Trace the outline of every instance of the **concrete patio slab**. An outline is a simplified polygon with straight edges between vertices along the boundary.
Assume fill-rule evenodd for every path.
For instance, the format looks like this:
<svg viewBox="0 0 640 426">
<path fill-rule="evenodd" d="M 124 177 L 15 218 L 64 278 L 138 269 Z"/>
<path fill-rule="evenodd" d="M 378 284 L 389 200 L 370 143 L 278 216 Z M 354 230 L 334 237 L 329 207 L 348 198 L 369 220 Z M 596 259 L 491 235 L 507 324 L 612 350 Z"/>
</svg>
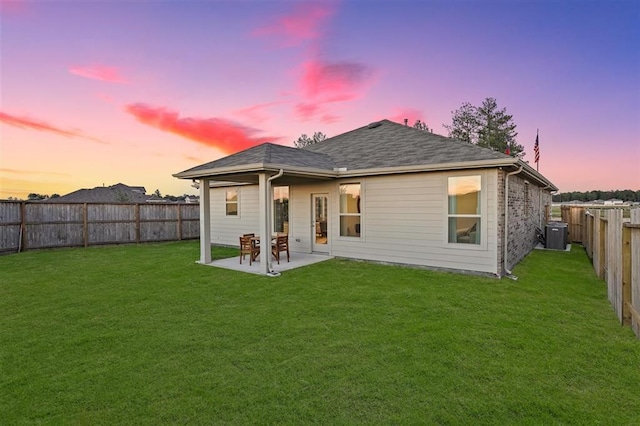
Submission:
<svg viewBox="0 0 640 426">
<path fill-rule="evenodd" d="M 280 265 L 273 259 L 272 268 L 274 272 L 279 273 L 328 260 L 332 258 L 332 256 L 321 254 L 290 252 L 290 262 L 287 262 L 286 257 L 280 259 Z M 254 261 L 249 266 L 249 260 L 247 255 L 241 265 L 239 256 L 237 257 L 216 260 L 205 265 L 260 275 L 260 260 Z"/>
</svg>

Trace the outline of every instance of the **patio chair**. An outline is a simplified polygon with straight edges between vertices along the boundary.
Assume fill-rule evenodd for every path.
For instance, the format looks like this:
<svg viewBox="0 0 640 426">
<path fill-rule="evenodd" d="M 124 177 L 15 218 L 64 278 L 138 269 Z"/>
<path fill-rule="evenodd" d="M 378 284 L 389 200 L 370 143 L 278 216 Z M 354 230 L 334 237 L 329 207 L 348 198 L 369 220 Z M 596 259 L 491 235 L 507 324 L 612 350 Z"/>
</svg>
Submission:
<svg viewBox="0 0 640 426">
<path fill-rule="evenodd" d="M 291 261 L 290 260 L 288 241 L 288 235 L 284 234 L 278 234 L 275 238 L 272 243 L 272 253 L 279 265 L 280 256 L 280 252 L 286 252 L 287 256 L 287 262 Z"/>
<path fill-rule="evenodd" d="M 245 255 L 249 254 L 249 261 L 251 266 L 253 260 L 254 260 L 259 256 L 260 252 L 260 247 L 251 235 L 247 234 L 240 237 L 240 263 L 241 265 Z"/>
</svg>

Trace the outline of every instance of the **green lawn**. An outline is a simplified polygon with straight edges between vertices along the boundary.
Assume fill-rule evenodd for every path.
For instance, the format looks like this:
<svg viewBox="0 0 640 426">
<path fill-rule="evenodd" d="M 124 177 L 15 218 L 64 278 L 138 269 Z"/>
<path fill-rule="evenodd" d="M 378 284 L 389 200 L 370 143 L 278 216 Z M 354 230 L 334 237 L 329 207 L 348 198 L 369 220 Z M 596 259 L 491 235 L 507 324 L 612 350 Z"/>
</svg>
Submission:
<svg viewBox="0 0 640 426">
<path fill-rule="evenodd" d="M 638 424 L 640 417 L 640 344 L 628 327 L 620 327 L 607 300 L 605 284 L 596 278 L 583 250 L 574 246 L 572 253 L 535 251 L 513 270 L 520 280 L 496 279 L 335 260 L 284 273 L 280 278 L 262 277 L 197 265 L 198 243 L 186 242 L 39 251 L 0 257 L 0 424 L 46 423 L 63 424 L 366 424 Z M 223 256 L 235 254 L 235 249 L 215 250 Z"/>
</svg>

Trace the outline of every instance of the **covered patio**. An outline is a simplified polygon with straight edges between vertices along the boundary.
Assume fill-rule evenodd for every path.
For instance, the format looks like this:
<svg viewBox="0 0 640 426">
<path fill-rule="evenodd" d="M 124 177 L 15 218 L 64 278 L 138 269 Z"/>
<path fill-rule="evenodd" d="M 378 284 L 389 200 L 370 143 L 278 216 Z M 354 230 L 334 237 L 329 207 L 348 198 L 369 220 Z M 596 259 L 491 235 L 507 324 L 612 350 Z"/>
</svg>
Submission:
<svg viewBox="0 0 640 426">
<path fill-rule="evenodd" d="M 295 253 L 288 265 L 281 261 L 279 265 L 273 261 L 270 255 L 270 245 L 266 244 L 261 245 L 260 258 L 266 261 L 240 265 L 238 258 L 212 261 L 211 216 L 211 204 L 210 187 L 217 182 L 258 185 L 259 220 L 257 236 L 263 241 L 269 241 L 273 234 L 272 214 L 270 204 L 273 198 L 273 183 L 289 185 L 322 182 L 335 179 L 338 173 L 332 160 L 328 155 L 267 143 L 260 145 L 218 160 L 175 174 L 176 178 L 198 180 L 200 200 L 200 256 L 199 263 L 266 275 L 277 275 L 281 271 L 328 259 L 328 256 L 306 253 Z"/>
<path fill-rule="evenodd" d="M 235 257 L 216 260 L 205 264 L 206 265 L 231 270 L 261 275 L 274 276 L 278 276 L 282 272 L 325 261 L 334 257 L 332 256 L 319 254 L 291 252 L 291 257 L 289 262 L 281 259 L 279 264 L 272 260 L 271 272 L 264 274 L 262 264 L 259 258 L 253 261 L 250 266 L 247 256 L 241 265 L 239 261 L 239 256 Z"/>
</svg>

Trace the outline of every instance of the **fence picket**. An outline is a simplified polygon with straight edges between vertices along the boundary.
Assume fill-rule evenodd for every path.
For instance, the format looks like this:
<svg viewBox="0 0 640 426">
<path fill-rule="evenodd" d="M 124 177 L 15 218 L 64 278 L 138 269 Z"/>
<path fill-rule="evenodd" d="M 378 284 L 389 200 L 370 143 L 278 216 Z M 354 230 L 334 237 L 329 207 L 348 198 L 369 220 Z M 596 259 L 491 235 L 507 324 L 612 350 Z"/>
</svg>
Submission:
<svg viewBox="0 0 640 426">
<path fill-rule="evenodd" d="M 606 281 L 608 298 L 620 322 L 624 325 L 631 325 L 636 335 L 640 340 L 640 208 L 630 209 L 630 223 L 624 223 L 622 209 L 611 209 L 604 212 L 596 209 L 593 213 L 585 210 L 581 223 L 584 225 L 582 229 L 583 243 L 587 252 L 592 254 L 591 259 L 595 272 Z"/>
</svg>

